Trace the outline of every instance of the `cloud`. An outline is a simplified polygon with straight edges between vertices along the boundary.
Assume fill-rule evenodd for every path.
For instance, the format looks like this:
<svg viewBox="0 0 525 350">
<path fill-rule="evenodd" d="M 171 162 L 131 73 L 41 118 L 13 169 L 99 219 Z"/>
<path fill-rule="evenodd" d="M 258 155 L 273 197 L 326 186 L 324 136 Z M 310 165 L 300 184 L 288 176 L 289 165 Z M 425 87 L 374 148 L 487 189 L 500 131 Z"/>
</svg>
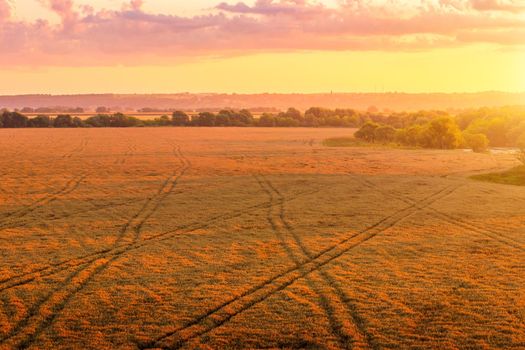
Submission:
<svg viewBox="0 0 525 350">
<path fill-rule="evenodd" d="M 481 11 L 504 11 L 516 13 L 523 12 L 525 11 L 525 6 L 521 0 L 471 0 L 471 4 L 474 9 Z M 518 1 L 521 1 L 522 5 L 518 4 Z"/>
<path fill-rule="evenodd" d="M 39 0 L 61 18 L 59 26 L 43 19 L 32 22 L 16 21 L 10 17 L 10 8 L 5 0 L 0 1 L 0 65 L 112 65 L 165 64 L 194 57 L 228 55 L 240 55 L 260 52 L 310 50 L 372 50 L 395 51 L 426 50 L 443 47 L 455 47 L 479 43 L 489 43 L 505 47 L 525 44 L 525 22 L 514 3 L 508 0 L 420 0 L 415 7 L 414 1 L 366 0 L 340 0 L 337 7 L 329 7 L 310 0 L 259 0 L 251 5 L 241 1 L 235 4 L 219 3 L 209 13 L 200 16 L 186 17 L 145 12 L 141 0 L 124 2 L 120 10 L 96 10 L 88 6 L 75 6 L 72 0 Z M 512 10 L 505 9 L 512 5 Z"/>
<path fill-rule="evenodd" d="M 79 14 L 74 11 L 73 6 L 73 0 L 40 0 L 40 2 L 54 12 L 61 18 L 62 22 L 62 29 L 65 31 L 72 31 L 77 23 L 79 18 Z"/>
<path fill-rule="evenodd" d="M 308 15 L 313 15 L 317 13 L 317 11 L 326 11 L 325 7 L 319 4 L 313 5 L 304 0 L 283 0 L 277 3 L 271 0 L 257 0 L 254 6 L 249 6 L 242 2 L 232 5 L 223 2 L 216 6 L 216 9 L 226 11 L 231 13 L 246 14 L 255 14 L 268 16 L 283 15 L 290 15 L 296 17 Z"/>
<path fill-rule="evenodd" d="M 9 18 L 10 16 L 10 12 L 11 10 L 7 0 L 0 0 L 0 22 Z"/>
</svg>

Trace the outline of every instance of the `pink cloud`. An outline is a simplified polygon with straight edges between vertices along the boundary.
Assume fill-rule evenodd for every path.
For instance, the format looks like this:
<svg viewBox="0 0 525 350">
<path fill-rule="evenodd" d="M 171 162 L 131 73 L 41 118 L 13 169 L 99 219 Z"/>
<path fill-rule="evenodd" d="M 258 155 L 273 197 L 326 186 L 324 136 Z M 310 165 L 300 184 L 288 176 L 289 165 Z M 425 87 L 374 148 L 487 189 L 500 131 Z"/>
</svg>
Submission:
<svg viewBox="0 0 525 350">
<path fill-rule="evenodd" d="M 525 6 L 522 0 L 471 0 L 471 4 L 474 9 L 482 11 L 505 11 L 512 12 L 516 13 L 525 11 Z M 519 3 L 517 2 L 521 2 L 521 6 Z"/>
<path fill-rule="evenodd" d="M 15 65 L 69 65 L 160 64 L 198 56 L 221 55 L 237 55 L 258 52 L 312 50 L 379 50 L 390 51 L 425 50 L 440 47 L 452 47 L 488 42 L 503 46 L 525 45 L 525 21 L 514 11 L 502 11 L 500 7 L 488 6 L 490 1 L 500 6 L 512 4 L 509 0 L 424 0 L 416 7 L 389 1 L 384 4 L 361 0 L 342 1 L 338 7 L 332 8 L 307 0 L 258 0 L 253 6 L 242 2 L 232 5 L 220 3 L 207 15 L 188 17 L 150 13 L 143 10 L 142 0 L 133 0 L 124 4 L 120 10 L 95 10 L 90 7 L 76 7 L 72 0 L 40 0 L 61 17 L 61 25 L 54 25 L 43 19 L 31 23 L 12 20 L 7 0 L 0 0 L 0 49 L 4 53 L 0 57 L 0 66 Z"/>
<path fill-rule="evenodd" d="M 6 19 L 10 17 L 10 7 L 7 1 L 8 0 L 0 0 L 0 21 L 6 20 Z"/>
<path fill-rule="evenodd" d="M 58 15 L 59 15 L 62 20 L 63 28 L 65 30 L 72 30 L 78 20 L 78 15 L 73 9 L 73 0 L 41 0 L 42 3 L 47 6 Z"/>
</svg>

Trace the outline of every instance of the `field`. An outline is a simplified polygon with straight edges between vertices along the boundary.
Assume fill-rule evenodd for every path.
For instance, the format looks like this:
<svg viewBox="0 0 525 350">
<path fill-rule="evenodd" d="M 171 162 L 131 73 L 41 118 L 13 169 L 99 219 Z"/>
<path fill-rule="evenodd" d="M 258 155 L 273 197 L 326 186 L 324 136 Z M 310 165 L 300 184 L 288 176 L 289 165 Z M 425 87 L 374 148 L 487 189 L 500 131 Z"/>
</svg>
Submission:
<svg viewBox="0 0 525 350">
<path fill-rule="evenodd" d="M 505 170 L 518 165 L 510 153 L 476 154 L 461 150 L 447 151 L 323 146 L 324 139 L 349 136 L 349 129 L 132 128 L 128 129 L 0 129 L 0 349 L 32 348 L 132 349 L 167 348 L 294 348 L 359 349 L 403 348 L 480 349 L 525 349 L 525 187 L 489 183 L 471 180 L 470 175 Z"/>
</svg>

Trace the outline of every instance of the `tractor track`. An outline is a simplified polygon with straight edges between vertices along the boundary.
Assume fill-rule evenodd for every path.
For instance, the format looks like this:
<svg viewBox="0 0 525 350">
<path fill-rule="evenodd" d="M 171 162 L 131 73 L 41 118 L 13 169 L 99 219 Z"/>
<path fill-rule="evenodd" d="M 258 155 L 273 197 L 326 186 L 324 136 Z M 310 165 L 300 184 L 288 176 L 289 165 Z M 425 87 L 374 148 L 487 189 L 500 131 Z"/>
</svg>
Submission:
<svg viewBox="0 0 525 350">
<path fill-rule="evenodd" d="M 116 260 L 129 249 L 124 249 L 119 251 L 115 251 L 112 256 L 105 258 L 98 257 L 77 265 L 78 269 L 74 271 L 58 286 L 45 297 L 30 308 L 26 316 L 18 322 L 10 332 L 4 338 L 0 339 L 0 344 L 6 344 L 18 348 L 28 348 L 42 332 L 49 327 L 58 315 L 77 294 L 81 291 L 98 275 L 105 270 Z M 131 245 L 136 244 L 139 239 L 142 228 L 145 223 L 156 211 L 160 206 L 161 202 L 172 192 L 181 176 L 191 168 L 191 162 L 183 156 L 178 146 L 174 146 L 173 152 L 181 164 L 163 183 L 155 195 L 148 200 L 145 204 L 123 227 L 114 243 L 113 250 L 126 236 L 131 235 Z M 17 286 L 23 284 L 18 282 Z"/>
<path fill-rule="evenodd" d="M 76 176 L 70 180 L 59 190 L 55 192 L 50 194 L 46 194 L 44 197 L 39 199 L 28 205 L 23 208 L 10 212 L 4 214 L 0 219 L 0 229 L 3 229 L 9 227 L 14 224 L 16 225 L 16 221 L 22 219 L 36 210 L 57 200 L 64 196 L 69 194 L 75 191 L 80 185 L 89 175 L 85 173 Z"/>
<path fill-rule="evenodd" d="M 79 214 L 84 214 L 97 212 L 103 210 L 125 206 L 141 201 L 142 200 L 128 200 L 121 202 L 117 203 L 94 205 L 91 209 L 86 209 L 78 210 L 67 212 L 61 215 L 50 215 L 39 218 L 43 221 L 49 222 L 50 221 L 57 221 L 69 218 Z M 24 227 L 28 227 L 32 225 L 35 226 L 35 221 L 23 218 L 22 219 L 1 226 L 0 230 Z M 2 282 L 0 279 L 0 283 Z"/>
<path fill-rule="evenodd" d="M 317 253 L 303 263 L 280 273 L 249 289 L 240 295 L 231 299 L 188 322 L 176 329 L 157 337 L 151 341 L 143 344 L 138 344 L 140 349 L 151 349 L 155 348 L 170 349 L 177 349 L 182 347 L 188 342 L 206 334 L 223 325 L 236 316 L 266 300 L 271 296 L 285 289 L 296 281 L 319 269 L 343 255 L 352 249 L 366 242 L 381 233 L 393 227 L 403 220 L 439 200 L 453 193 L 460 185 L 450 185 L 421 200 L 381 219 L 366 229 L 350 235 L 338 243 L 327 248 Z M 168 342 L 170 338 L 177 338 L 173 341 Z"/>
<path fill-rule="evenodd" d="M 525 247 L 518 241 L 506 236 L 500 234 L 481 226 L 471 223 L 470 223 L 446 213 L 444 213 L 439 210 L 432 207 L 427 207 L 426 210 L 432 212 L 434 217 L 469 231 L 471 231 L 487 237 L 509 247 L 525 252 Z M 386 192 L 370 181 L 361 179 L 360 181 L 369 188 L 380 192 L 385 196 L 402 201 L 409 204 L 415 202 L 411 199 L 391 192 Z"/>
<path fill-rule="evenodd" d="M 5 213 L 0 214 L 0 230 L 11 227 L 11 225 L 15 225 L 18 220 L 22 219 L 42 207 L 60 199 L 62 197 L 75 191 L 85 179 L 89 176 L 88 172 L 84 172 L 75 176 L 64 184 L 59 190 L 45 195 L 41 198 L 36 200 L 20 209 Z M 70 158 L 74 155 L 84 152 L 89 140 L 85 138 L 82 140 L 80 145 L 72 151 L 62 156 L 62 158 Z"/>
<path fill-rule="evenodd" d="M 215 216 L 205 221 L 202 220 L 175 228 L 158 234 L 147 237 L 134 243 L 124 243 L 120 245 L 97 251 L 93 253 L 51 264 L 35 270 L 0 280 L 0 292 L 30 283 L 34 280 L 49 276 L 102 259 L 110 258 L 115 255 L 119 255 L 130 252 L 137 249 L 161 242 L 169 240 L 177 236 L 191 233 L 198 230 L 206 228 L 215 223 L 236 218 L 254 211 L 268 208 L 272 204 L 269 202 L 264 202 L 252 206 L 229 213 L 221 214 Z M 320 190 L 308 190 L 286 198 L 287 201 L 291 201 L 306 195 L 310 195 L 318 192 Z"/>
<path fill-rule="evenodd" d="M 321 269 L 309 275 L 305 276 L 305 281 L 310 289 L 317 295 L 320 305 L 324 310 L 330 324 L 333 334 L 337 336 L 339 341 L 339 345 L 344 349 L 356 348 L 355 344 L 358 343 L 363 347 L 374 349 L 379 349 L 372 336 L 366 328 L 364 320 L 356 311 L 355 305 L 349 303 L 350 298 L 345 293 L 337 284 L 329 273 Z M 254 176 L 259 185 L 267 194 L 272 202 L 276 202 L 277 205 L 269 208 L 267 220 L 281 243 L 288 256 L 296 265 L 300 265 L 303 258 L 310 259 L 315 255 L 306 247 L 301 238 L 294 230 L 285 215 L 284 198 L 281 192 L 263 175 Z M 344 322 L 349 315 L 355 329 L 349 331 L 345 329 Z M 341 315 L 337 306 L 332 306 L 333 300 L 337 300 L 344 308 L 348 315 Z M 330 288 L 332 298 L 324 293 L 319 284 L 323 284 Z M 275 213 L 273 208 L 279 209 Z M 295 244 L 288 244 L 291 240 Z"/>
</svg>

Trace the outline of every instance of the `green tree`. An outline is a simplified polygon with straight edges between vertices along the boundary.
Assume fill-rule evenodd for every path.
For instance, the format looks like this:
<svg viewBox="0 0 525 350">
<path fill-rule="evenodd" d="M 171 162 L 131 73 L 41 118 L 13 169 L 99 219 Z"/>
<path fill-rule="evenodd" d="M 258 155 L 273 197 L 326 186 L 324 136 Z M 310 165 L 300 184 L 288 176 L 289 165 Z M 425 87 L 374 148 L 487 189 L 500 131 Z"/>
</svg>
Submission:
<svg viewBox="0 0 525 350">
<path fill-rule="evenodd" d="M 172 124 L 175 126 L 185 126 L 189 125 L 190 121 L 190 118 L 185 112 L 181 111 L 174 111 L 172 115 Z"/>
<path fill-rule="evenodd" d="M 3 128 L 24 128 L 28 126 L 28 118 L 24 115 L 21 114 L 17 112 L 13 112 L 5 111 L 0 115 L 0 124 L 1 122 Z"/>
<path fill-rule="evenodd" d="M 375 140 L 379 142 L 388 143 L 394 141 L 394 140 L 396 136 L 396 129 L 391 126 L 387 125 L 383 125 L 375 129 Z"/>
<path fill-rule="evenodd" d="M 462 139 L 462 135 L 457 125 L 453 119 L 449 117 L 441 117 L 431 121 L 426 127 L 424 133 L 425 147 L 431 148 L 448 149 L 453 149 L 458 147 L 461 143 Z"/>
<path fill-rule="evenodd" d="M 39 115 L 35 117 L 30 119 L 28 125 L 29 127 L 40 128 L 46 128 L 51 127 L 53 123 L 52 122 L 51 118 L 47 115 Z"/>
<path fill-rule="evenodd" d="M 362 140 L 369 142 L 375 142 L 376 137 L 375 133 L 376 129 L 380 127 L 379 124 L 377 124 L 373 122 L 367 122 L 355 133 L 355 137 Z"/>
<path fill-rule="evenodd" d="M 275 117 L 271 114 L 267 113 L 263 113 L 259 119 L 257 125 L 261 127 L 275 127 L 276 125 Z"/>
<path fill-rule="evenodd" d="M 56 128 L 68 128 L 73 127 L 73 118 L 70 116 L 72 115 L 62 114 L 64 115 L 59 115 L 54 119 L 53 126 Z"/>
<path fill-rule="evenodd" d="M 480 133 L 476 134 L 472 134 L 468 132 L 464 133 L 464 138 L 467 145 L 470 148 L 475 152 L 478 153 L 484 152 L 488 149 L 489 141 L 486 135 Z"/>
</svg>

